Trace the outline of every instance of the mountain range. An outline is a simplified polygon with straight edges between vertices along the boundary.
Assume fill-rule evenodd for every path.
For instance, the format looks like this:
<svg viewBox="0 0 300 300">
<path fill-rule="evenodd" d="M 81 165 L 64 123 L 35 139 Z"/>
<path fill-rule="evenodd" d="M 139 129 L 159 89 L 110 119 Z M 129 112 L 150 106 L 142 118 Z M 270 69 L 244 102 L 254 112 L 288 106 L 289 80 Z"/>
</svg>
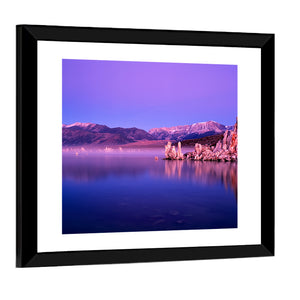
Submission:
<svg viewBox="0 0 300 300">
<path fill-rule="evenodd" d="M 111 128 L 107 126 L 90 123 L 77 123 L 79 122 L 69 125 L 63 125 L 63 146 L 76 146 L 89 144 L 100 145 L 119 145 L 131 143 L 142 140 L 156 140 L 156 138 L 151 135 L 144 130 L 133 127 L 134 128 L 120 128 L 122 127 Z"/>
<path fill-rule="evenodd" d="M 161 140 L 180 141 L 204 137 L 223 133 L 227 130 L 232 130 L 234 126 L 225 126 L 219 123 L 212 121 L 196 123 L 190 125 L 186 125 L 170 127 L 154 128 L 147 131 L 135 127 L 129 128 L 125 128 L 119 127 L 111 128 L 105 125 L 101 125 L 92 123 L 81 123 L 77 122 L 69 125 L 63 125 L 62 130 L 63 146 L 73 146 L 90 145 L 109 146 L 122 145 L 147 141 L 150 144 L 155 141 Z"/>
<path fill-rule="evenodd" d="M 195 123 L 191 125 L 185 125 L 170 127 L 154 128 L 149 130 L 149 133 L 157 139 L 164 140 L 172 140 L 179 141 L 191 139 L 201 138 L 207 136 L 223 133 L 227 130 L 233 130 L 233 126 L 226 126 L 221 124 L 214 121 Z"/>
</svg>

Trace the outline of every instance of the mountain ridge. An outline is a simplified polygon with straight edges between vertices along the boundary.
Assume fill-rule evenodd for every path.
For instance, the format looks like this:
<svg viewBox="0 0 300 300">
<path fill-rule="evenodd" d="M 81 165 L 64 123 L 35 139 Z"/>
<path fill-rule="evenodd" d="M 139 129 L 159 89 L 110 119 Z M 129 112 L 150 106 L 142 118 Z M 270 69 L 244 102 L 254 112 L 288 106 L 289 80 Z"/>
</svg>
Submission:
<svg viewBox="0 0 300 300">
<path fill-rule="evenodd" d="M 142 140 L 157 140 L 155 138 L 144 130 L 135 127 L 129 128 L 125 128 L 119 127 L 111 128 L 105 125 L 101 125 L 92 123 L 81 123 L 78 122 L 68 125 L 63 124 L 62 128 L 63 132 L 62 136 L 63 138 L 63 146 L 76 146 L 89 144 L 98 145 L 119 145 L 131 143 Z"/>
<path fill-rule="evenodd" d="M 149 133 L 158 139 L 169 140 L 175 140 L 177 141 L 190 139 L 201 138 L 209 135 L 213 135 L 222 133 L 228 130 L 232 130 L 234 126 L 229 125 L 226 126 L 219 123 L 211 120 L 212 121 L 194 123 L 190 125 L 183 125 L 168 127 L 153 128 L 148 131 Z"/>
<path fill-rule="evenodd" d="M 94 123 L 85 123 L 77 122 L 68 125 L 64 124 L 62 125 L 63 137 L 63 146 L 71 146 L 90 145 L 105 146 L 122 145 L 139 142 L 140 141 L 155 141 L 160 140 L 177 141 L 181 141 L 200 138 L 224 133 L 227 130 L 232 130 L 234 126 L 226 126 L 214 121 L 209 121 L 205 122 L 200 122 L 189 125 L 181 125 L 169 127 L 163 127 L 153 128 L 148 131 L 134 127 L 129 128 L 115 127 L 111 128 L 107 126 Z"/>
</svg>

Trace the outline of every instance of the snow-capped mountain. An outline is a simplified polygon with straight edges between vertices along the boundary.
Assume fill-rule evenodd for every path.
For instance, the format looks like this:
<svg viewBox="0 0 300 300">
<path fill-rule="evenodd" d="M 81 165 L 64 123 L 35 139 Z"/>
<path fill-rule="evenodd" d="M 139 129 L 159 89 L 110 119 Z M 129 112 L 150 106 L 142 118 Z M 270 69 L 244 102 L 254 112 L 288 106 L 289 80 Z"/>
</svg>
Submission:
<svg viewBox="0 0 300 300">
<path fill-rule="evenodd" d="M 142 141 L 166 140 L 170 140 L 174 141 L 194 139 L 210 136 L 223 133 L 227 130 L 233 130 L 233 126 L 225 126 L 214 121 L 209 121 L 207 122 L 195 123 L 191 125 L 186 125 L 170 127 L 154 128 L 149 130 L 149 132 L 135 127 L 131 128 L 123 128 L 121 127 L 111 128 L 105 125 L 101 125 L 92 123 L 82 123 L 78 122 L 68 125 L 62 125 L 63 136 L 63 146 L 98 145 L 104 146 L 121 145 Z"/>
<path fill-rule="evenodd" d="M 120 128 L 122 127 L 111 128 L 105 125 L 101 125 L 92 123 L 81 123 L 77 122 L 72 124 L 62 126 L 63 134 L 63 146 L 75 146 L 91 144 L 98 145 L 120 145 L 134 142 L 144 140 L 155 140 L 157 139 L 145 131 L 134 127 L 132 128 Z"/>
<path fill-rule="evenodd" d="M 175 141 L 183 140 L 199 138 L 211 135 L 219 134 L 224 132 L 227 130 L 232 130 L 234 126 L 226 126 L 221 124 L 214 121 L 195 123 L 191 125 L 185 125 L 170 127 L 154 128 L 149 130 L 149 133 L 157 139 L 164 140 L 177 140 Z"/>
</svg>

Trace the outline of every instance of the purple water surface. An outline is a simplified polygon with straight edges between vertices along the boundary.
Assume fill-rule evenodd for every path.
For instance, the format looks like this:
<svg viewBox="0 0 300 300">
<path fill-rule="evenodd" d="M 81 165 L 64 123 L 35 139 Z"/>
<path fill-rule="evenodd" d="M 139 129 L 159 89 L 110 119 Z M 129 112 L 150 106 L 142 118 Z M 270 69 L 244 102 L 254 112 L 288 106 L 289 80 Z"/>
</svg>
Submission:
<svg viewBox="0 0 300 300">
<path fill-rule="evenodd" d="M 105 153 L 76 155 L 72 154 L 63 154 L 63 192 L 62 196 L 63 216 L 62 234 L 142 231 L 174 230 L 201 229 L 237 228 L 237 164 L 228 162 L 170 161 L 163 160 L 160 154 L 158 160 L 154 160 L 154 153 L 147 151 L 141 154 L 133 153 Z"/>
</svg>

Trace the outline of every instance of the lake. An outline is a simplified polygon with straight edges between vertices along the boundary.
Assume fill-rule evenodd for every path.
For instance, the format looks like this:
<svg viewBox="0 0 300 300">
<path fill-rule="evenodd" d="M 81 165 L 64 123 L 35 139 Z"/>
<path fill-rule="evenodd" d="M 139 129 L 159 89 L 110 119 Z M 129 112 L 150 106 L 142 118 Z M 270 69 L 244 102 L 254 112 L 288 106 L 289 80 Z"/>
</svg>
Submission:
<svg viewBox="0 0 300 300">
<path fill-rule="evenodd" d="M 186 160 L 180 161 L 163 160 L 163 153 L 162 149 L 142 150 L 135 150 L 129 151 L 104 151 L 96 153 L 81 152 L 77 154 L 73 153 L 63 153 L 63 188 L 62 193 L 63 223 L 62 234 L 117 232 L 201 229 L 237 228 L 237 163 L 225 162 L 206 162 Z"/>
</svg>

